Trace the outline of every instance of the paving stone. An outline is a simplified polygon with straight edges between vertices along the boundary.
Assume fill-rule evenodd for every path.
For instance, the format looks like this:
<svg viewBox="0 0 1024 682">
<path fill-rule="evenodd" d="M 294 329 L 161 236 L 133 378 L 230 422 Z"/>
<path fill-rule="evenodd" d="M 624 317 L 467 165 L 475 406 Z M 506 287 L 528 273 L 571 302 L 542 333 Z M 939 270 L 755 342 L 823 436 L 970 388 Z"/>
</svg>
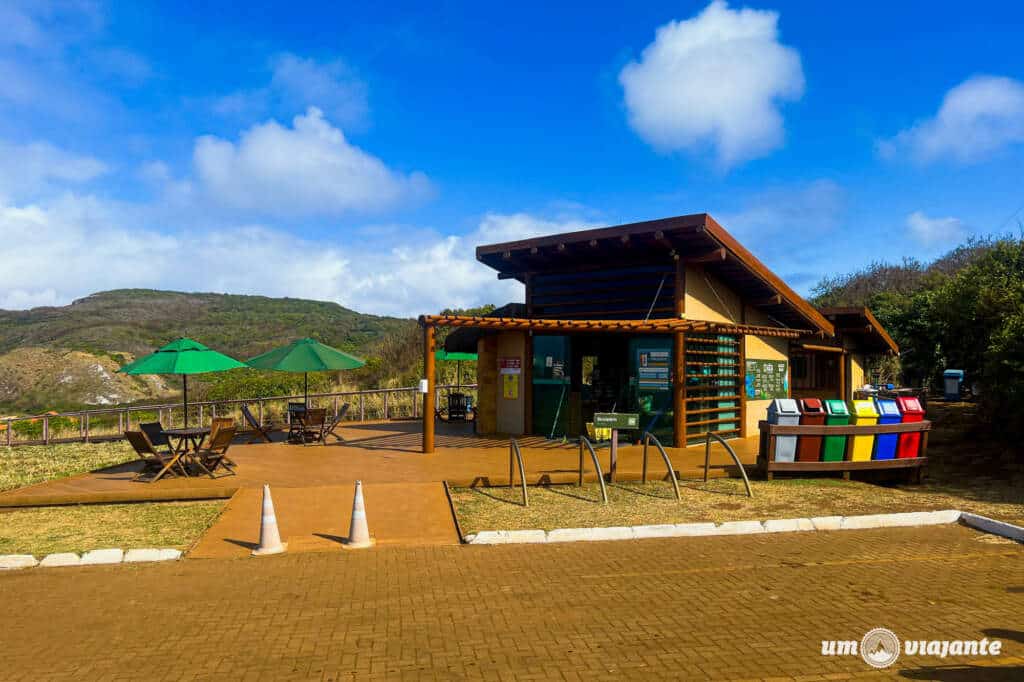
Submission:
<svg viewBox="0 0 1024 682">
<path fill-rule="evenodd" d="M 100 549 L 88 551 L 82 555 L 80 565 L 89 565 L 112 564 L 121 563 L 124 557 L 124 553 L 122 549 L 118 548 Z"/>
<path fill-rule="evenodd" d="M 39 562 L 31 555 L 0 555 L 0 570 L 14 570 L 35 567 Z"/>
<path fill-rule="evenodd" d="M 796 518 L 792 519 L 779 519 L 767 520 L 763 522 L 765 532 L 786 532 L 809 531 L 814 531 L 815 527 L 809 518 Z"/>
<path fill-rule="evenodd" d="M 42 567 L 59 567 L 76 566 L 80 565 L 80 556 L 74 553 L 56 553 L 48 555 L 41 560 L 39 565 Z"/>
</svg>

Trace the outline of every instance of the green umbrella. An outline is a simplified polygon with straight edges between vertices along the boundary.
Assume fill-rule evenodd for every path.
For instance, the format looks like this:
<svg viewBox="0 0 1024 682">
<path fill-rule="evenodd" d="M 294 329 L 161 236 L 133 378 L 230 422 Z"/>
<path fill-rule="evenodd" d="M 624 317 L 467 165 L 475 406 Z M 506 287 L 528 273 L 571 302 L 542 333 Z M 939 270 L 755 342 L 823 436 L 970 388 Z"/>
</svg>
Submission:
<svg viewBox="0 0 1024 682">
<path fill-rule="evenodd" d="M 477 353 L 459 352 L 449 352 L 442 348 L 436 350 L 435 357 L 438 360 L 448 360 L 457 362 L 457 388 L 461 388 L 461 361 L 476 361 L 478 357 Z"/>
<path fill-rule="evenodd" d="M 251 367 L 259 369 L 304 373 L 304 385 L 305 401 L 308 406 L 308 373 L 312 371 L 332 371 L 353 369 L 364 366 L 365 362 L 360 359 L 321 343 L 311 338 L 303 338 L 248 360 L 246 364 Z"/>
<path fill-rule="evenodd" d="M 222 371 L 245 367 L 246 365 L 188 338 L 179 338 L 151 354 L 138 359 L 121 367 L 116 371 L 131 375 L 144 375 L 177 374 L 183 376 L 183 394 L 184 424 L 188 426 L 188 402 L 187 375 Z"/>
</svg>

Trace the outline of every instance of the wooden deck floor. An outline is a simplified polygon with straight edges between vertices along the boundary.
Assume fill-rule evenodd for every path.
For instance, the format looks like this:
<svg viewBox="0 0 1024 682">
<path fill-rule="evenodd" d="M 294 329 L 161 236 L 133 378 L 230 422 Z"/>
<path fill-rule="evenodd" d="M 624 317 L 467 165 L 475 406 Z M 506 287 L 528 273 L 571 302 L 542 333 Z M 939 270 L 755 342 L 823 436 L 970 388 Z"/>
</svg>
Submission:
<svg viewBox="0 0 1024 682">
<path fill-rule="evenodd" d="M 348 442 L 306 447 L 279 442 L 232 446 L 230 454 L 237 464 L 237 475 L 211 479 L 207 477 L 171 478 L 149 484 L 132 481 L 140 465 L 133 463 L 0 493 L 0 507 L 91 503 L 196 499 L 232 496 L 238 489 L 267 485 L 294 488 L 349 484 L 359 479 L 367 483 L 427 483 L 447 480 L 452 486 L 508 484 L 508 439 L 474 435 L 468 425 L 439 425 L 435 453 L 426 456 L 420 452 L 420 422 L 359 423 L 342 429 Z M 575 482 L 578 463 L 577 446 L 548 442 L 539 437 L 519 438 L 529 484 Z M 674 467 L 682 478 L 696 478 L 703 474 L 704 448 L 668 449 Z M 637 446 L 619 447 L 618 480 L 639 480 L 641 468 L 641 448 Z M 725 476 L 737 473 L 730 457 L 720 445 L 712 445 L 711 476 Z M 744 465 L 751 466 L 756 462 L 757 438 L 730 441 Z M 653 478 L 665 476 L 664 464 L 652 448 L 648 470 Z M 602 468 L 607 471 L 609 455 L 607 448 L 598 451 Z M 593 471 L 587 463 L 587 480 L 596 480 Z"/>
</svg>

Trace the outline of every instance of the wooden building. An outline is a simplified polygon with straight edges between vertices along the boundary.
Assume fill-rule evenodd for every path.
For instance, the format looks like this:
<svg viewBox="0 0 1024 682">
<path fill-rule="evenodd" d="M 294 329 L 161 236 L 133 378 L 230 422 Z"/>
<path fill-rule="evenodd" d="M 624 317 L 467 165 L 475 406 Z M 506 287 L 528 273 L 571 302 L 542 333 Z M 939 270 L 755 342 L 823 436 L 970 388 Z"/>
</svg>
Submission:
<svg viewBox="0 0 1024 682">
<path fill-rule="evenodd" d="M 433 451 L 435 327 L 456 327 L 445 339 L 446 350 L 478 352 L 477 431 L 482 433 L 537 434 L 556 438 L 581 434 L 595 412 L 639 412 L 642 427 L 678 447 L 701 440 L 708 430 L 729 437 L 753 436 L 773 397 L 846 397 L 862 381 L 864 356 L 898 349 L 868 310 L 816 310 L 705 213 L 477 247 L 477 260 L 495 269 L 500 279 L 515 279 L 525 286 L 524 302 L 505 306 L 487 317 L 423 316 L 425 365 L 429 386 L 424 413 L 423 445 L 426 452 Z"/>
</svg>

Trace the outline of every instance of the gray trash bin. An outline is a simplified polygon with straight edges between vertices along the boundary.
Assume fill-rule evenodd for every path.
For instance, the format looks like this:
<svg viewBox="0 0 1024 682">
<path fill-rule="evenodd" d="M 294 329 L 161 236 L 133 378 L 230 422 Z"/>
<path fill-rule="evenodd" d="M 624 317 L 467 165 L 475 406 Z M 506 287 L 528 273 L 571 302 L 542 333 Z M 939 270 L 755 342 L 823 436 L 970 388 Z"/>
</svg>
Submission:
<svg viewBox="0 0 1024 682">
<path fill-rule="evenodd" d="M 800 413 L 796 399 L 774 399 L 768 409 L 768 420 L 770 424 L 795 426 L 800 424 Z M 791 462 L 795 461 L 798 436 L 776 436 L 775 462 Z"/>
</svg>

